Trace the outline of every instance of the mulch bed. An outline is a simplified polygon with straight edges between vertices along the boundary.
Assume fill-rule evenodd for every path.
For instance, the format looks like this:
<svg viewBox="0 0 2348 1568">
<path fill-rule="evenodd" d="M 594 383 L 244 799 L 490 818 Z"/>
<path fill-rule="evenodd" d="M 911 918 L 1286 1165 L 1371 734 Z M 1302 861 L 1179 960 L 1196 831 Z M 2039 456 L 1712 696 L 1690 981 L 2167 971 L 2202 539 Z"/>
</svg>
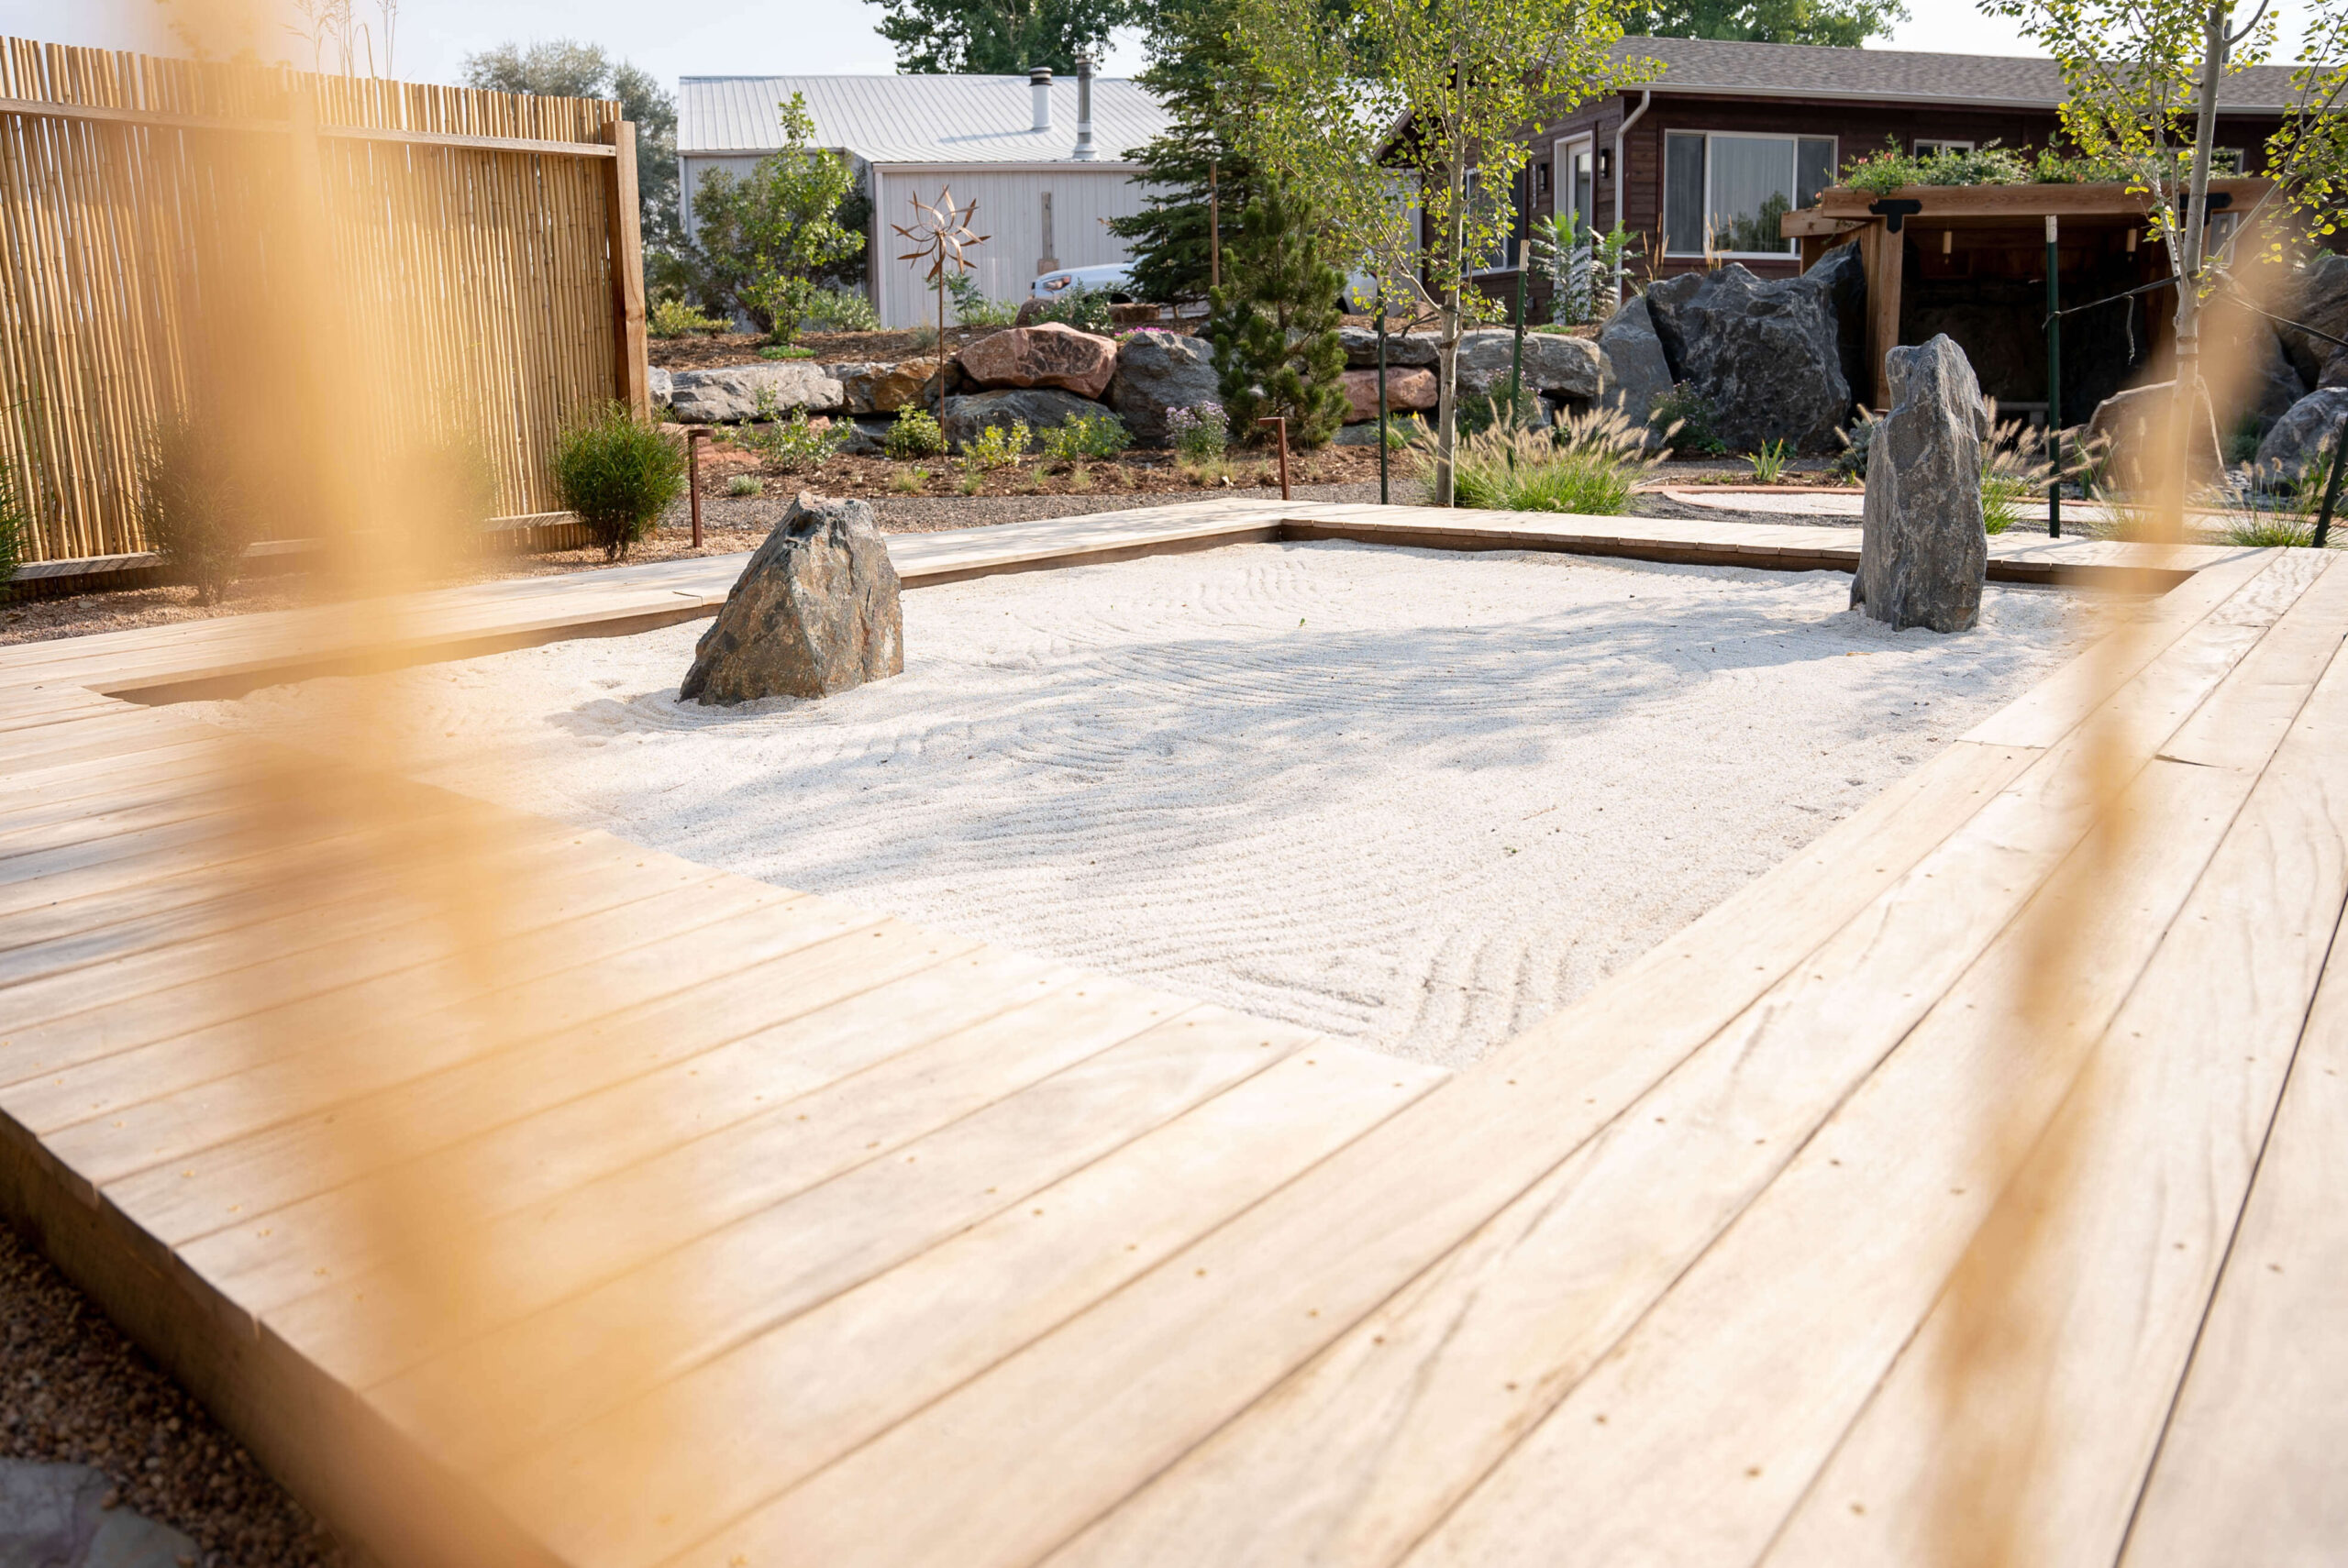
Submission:
<svg viewBox="0 0 2348 1568">
<path fill-rule="evenodd" d="M 203 1548 L 205 1568 L 343 1568 L 350 1560 L 304 1508 L 263 1472 L 249 1453 L 14 1231 L 0 1225 L 0 1317 L 6 1320 L 5 1398 L 0 1398 L 0 1452 L 12 1459 L 88 1464 L 112 1477 L 116 1503 L 184 1532 Z"/>
</svg>

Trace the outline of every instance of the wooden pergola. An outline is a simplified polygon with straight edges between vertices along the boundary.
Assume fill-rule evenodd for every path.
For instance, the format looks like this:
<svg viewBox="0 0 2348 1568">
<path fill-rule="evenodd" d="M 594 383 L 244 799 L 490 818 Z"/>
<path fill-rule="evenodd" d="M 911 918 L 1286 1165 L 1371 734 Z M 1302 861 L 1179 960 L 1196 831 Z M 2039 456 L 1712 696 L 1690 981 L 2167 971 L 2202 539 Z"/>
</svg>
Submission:
<svg viewBox="0 0 2348 1568">
<path fill-rule="evenodd" d="M 1866 361 L 1874 370 L 1868 404 L 1880 410 L 1889 403 L 1883 355 L 1899 343 L 1906 247 L 1915 246 L 1922 278 L 1978 276 L 2043 282 L 2049 219 L 2056 227 L 2059 265 L 2064 281 L 2095 279 L 2107 292 L 2151 282 L 2167 272 L 2165 251 L 2146 237 L 2151 193 L 2119 182 L 1904 187 L 1885 195 L 1840 185 L 1822 192 L 1816 204 L 1784 215 L 1782 234 L 1800 240 L 1804 269 L 1847 238 L 1858 238 L 1867 283 Z M 2270 180 L 2252 177 L 2212 181 L 2212 220 L 2222 222 L 2251 210 L 2271 191 Z M 2155 348 L 2160 340 L 2161 312 L 2147 312 Z"/>
</svg>

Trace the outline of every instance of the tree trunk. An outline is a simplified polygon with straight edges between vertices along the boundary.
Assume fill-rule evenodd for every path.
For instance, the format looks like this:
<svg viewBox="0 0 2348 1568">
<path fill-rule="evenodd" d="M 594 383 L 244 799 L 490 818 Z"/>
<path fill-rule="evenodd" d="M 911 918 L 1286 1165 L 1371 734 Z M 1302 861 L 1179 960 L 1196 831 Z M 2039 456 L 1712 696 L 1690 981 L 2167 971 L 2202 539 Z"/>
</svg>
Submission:
<svg viewBox="0 0 2348 1568">
<path fill-rule="evenodd" d="M 2180 239 L 2175 326 L 2175 373 L 2171 386 L 2172 460 L 2176 480 L 2173 503 L 2163 498 L 2168 536 L 2180 541 L 2185 537 L 2185 503 L 2191 481 L 2193 419 L 2202 397 L 2198 337 L 2198 291 L 2203 263 L 2208 188 L 2216 120 L 2216 100 L 2226 58 L 2228 11 L 2227 0 L 2206 0 L 2203 18 L 2204 51 L 2196 109 L 2196 138 Z"/>
<path fill-rule="evenodd" d="M 1447 298 L 1440 311 L 1441 335 L 1438 340 L 1438 401 L 1434 505 L 1449 508 L 1456 504 L 1454 459 L 1456 441 L 1456 356 L 1460 335 L 1460 312 L 1456 293 Z"/>
</svg>

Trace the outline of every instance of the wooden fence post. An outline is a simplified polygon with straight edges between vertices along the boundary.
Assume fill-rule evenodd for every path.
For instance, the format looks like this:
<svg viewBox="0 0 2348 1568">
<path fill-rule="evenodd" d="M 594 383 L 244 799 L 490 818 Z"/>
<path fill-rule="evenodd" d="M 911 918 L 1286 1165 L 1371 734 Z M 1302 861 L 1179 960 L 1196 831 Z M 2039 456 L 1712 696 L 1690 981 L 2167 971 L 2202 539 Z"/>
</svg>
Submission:
<svg viewBox="0 0 2348 1568">
<path fill-rule="evenodd" d="M 603 138 L 615 149 L 607 188 L 614 319 L 615 396 L 641 420 L 650 415 L 646 301 L 643 273 L 635 123 L 623 120 L 605 125 Z"/>
</svg>

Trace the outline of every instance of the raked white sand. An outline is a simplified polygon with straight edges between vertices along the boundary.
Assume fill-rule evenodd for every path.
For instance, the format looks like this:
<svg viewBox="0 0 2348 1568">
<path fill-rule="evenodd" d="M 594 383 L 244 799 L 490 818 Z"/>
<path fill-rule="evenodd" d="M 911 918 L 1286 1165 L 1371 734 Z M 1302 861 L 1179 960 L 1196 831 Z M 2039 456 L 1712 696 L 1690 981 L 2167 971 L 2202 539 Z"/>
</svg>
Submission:
<svg viewBox="0 0 2348 1568">
<path fill-rule="evenodd" d="M 1660 566 L 1551 555 L 1439 553 L 1327 543 L 1250 546 L 924 589 L 906 594 L 904 675 L 818 703 L 782 700 L 727 710 L 680 704 L 674 691 L 705 622 L 623 639 L 578 641 L 367 679 L 398 683 L 420 777 L 759 878 L 1445 1064 L 1464 1063 L 1576 996 L 1815 835 L 2076 651 L 2089 629 L 2067 595 L 1992 586 L 1975 632 L 1894 634 L 1846 610 L 1847 576 Z M 277 729 L 329 720 L 350 682 L 323 679 L 208 707 L 217 721 Z"/>
</svg>

